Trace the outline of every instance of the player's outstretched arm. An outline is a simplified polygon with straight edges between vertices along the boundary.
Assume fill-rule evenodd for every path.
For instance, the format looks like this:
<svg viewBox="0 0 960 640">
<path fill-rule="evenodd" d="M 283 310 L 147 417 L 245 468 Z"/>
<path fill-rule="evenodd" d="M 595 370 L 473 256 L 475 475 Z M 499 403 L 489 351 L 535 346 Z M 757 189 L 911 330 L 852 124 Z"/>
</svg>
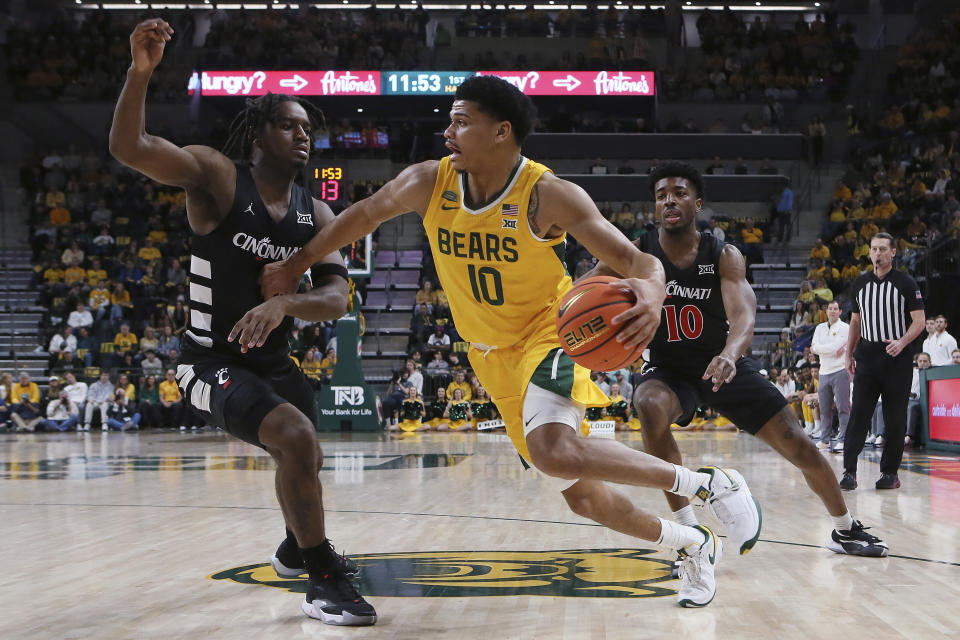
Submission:
<svg viewBox="0 0 960 640">
<path fill-rule="evenodd" d="M 625 279 L 613 285 L 632 292 L 638 300 L 634 306 L 612 319 L 616 323 L 625 323 L 616 338 L 628 348 L 648 344 L 653 338 L 660 322 L 662 305 L 665 295 L 665 279 L 663 267 L 657 258 L 642 252 L 623 235 L 615 226 L 603 217 L 588 194 L 578 185 L 546 174 L 535 188 L 536 199 L 532 196 L 528 216 L 533 230 L 555 227 L 571 234 L 609 269 L 611 274 Z"/>
<path fill-rule="evenodd" d="M 165 45 L 172 37 L 174 31 L 167 22 L 157 17 L 138 23 L 130 37 L 132 60 L 120 97 L 116 105 L 109 137 L 109 151 L 120 162 L 163 184 L 185 188 L 189 193 L 202 190 L 209 193 L 215 185 L 210 183 L 219 176 L 232 185 L 234 166 L 227 157 L 210 147 L 200 146 L 180 147 L 163 138 L 147 133 L 145 127 L 145 101 L 148 84 L 153 71 L 162 59 Z M 206 209 L 212 207 L 198 207 L 190 214 Z M 201 233 L 208 230 L 196 229 Z"/>
<path fill-rule="evenodd" d="M 703 379 L 712 381 L 714 393 L 725 383 L 732 381 L 737 372 L 736 363 L 750 345 L 755 325 L 756 305 L 756 295 L 746 279 L 746 269 L 744 257 L 737 248 L 727 243 L 721 252 L 718 268 L 721 284 L 721 292 L 725 311 L 729 324 L 729 329 L 726 343 L 721 353 L 714 357 L 703 374 Z"/>
<path fill-rule="evenodd" d="M 266 265 L 261 283 L 261 290 L 265 299 L 287 292 L 289 282 L 324 257 L 376 230 L 383 222 L 413 210 L 423 217 L 427 209 L 437 176 L 439 163 L 435 161 L 428 161 L 408 167 L 374 194 L 351 205 L 328 224 L 302 249 L 286 260 Z"/>
<path fill-rule="evenodd" d="M 228 342 L 238 341 L 243 354 L 251 348 L 262 347 L 271 331 L 281 324 L 286 316 L 292 316 L 313 322 L 318 322 L 338 319 L 345 313 L 348 305 L 349 289 L 342 256 L 335 250 L 318 261 L 314 266 L 321 267 L 312 271 L 313 287 L 304 293 L 292 293 L 274 296 L 250 310 L 235 324 L 227 338 Z M 319 234 L 335 218 L 330 206 L 313 198 L 315 224 Z M 289 289 L 294 290 L 298 285 L 303 272 L 299 272 L 289 284 Z M 322 275 L 323 265 L 339 267 L 340 273 L 329 272 Z"/>
</svg>

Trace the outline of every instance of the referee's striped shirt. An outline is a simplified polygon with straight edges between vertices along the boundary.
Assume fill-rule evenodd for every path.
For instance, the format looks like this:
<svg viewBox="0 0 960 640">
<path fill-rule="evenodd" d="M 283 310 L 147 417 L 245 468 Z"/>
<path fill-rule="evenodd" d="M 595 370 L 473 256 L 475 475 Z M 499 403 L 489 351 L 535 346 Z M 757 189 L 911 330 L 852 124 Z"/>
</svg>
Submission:
<svg viewBox="0 0 960 640">
<path fill-rule="evenodd" d="M 914 279 L 906 273 L 892 269 L 881 280 L 871 271 L 854 280 L 852 287 L 853 313 L 859 313 L 861 322 L 860 332 L 862 341 L 882 344 L 885 340 L 897 340 L 905 335 L 911 323 L 910 312 L 924 308 L 921 293 Z"/>
</svg>

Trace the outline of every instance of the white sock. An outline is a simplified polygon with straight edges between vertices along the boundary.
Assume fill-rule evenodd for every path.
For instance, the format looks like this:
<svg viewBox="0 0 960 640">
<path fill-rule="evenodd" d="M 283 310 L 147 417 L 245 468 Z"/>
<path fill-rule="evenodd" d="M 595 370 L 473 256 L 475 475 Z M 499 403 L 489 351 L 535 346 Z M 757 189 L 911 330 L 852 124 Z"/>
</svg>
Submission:
<svg viewBox="0 0 960 640">
<path fill-rule="evenodd" d="M 814 426 L 815 432 L 819 433 L 821 430 L 821 422 L 819 419 L 815 419 L 814 422 Z"/>
<path fill-rule="evenodd" d="M 839 531 L 849 531 L 852 527 L 854 521 L 849 511 L 841 516 L 831 516 L 835 529 Z"/>
<path fill-rule="evenodd" d="M 709 474 L 699 472 L 695 472 L 679 465 L 674 465 L 676 476 L 671 492 L 686 497 L 693 497 L 701 487 L 705 487 L 709 485 L 711 478 Z"/>
<path fill-rule="evenodd" d="M 661 524 L 661 532 L 660 537 L 655 541 L 659 545 L 671 549 L 677 550 L 685 548 L 689 546 L 699 547 L 704 541 L 703 534 L 698 530 L 688 526 L 679 524 L 662 518 L 658 518 Z"/>
<path fill-rule="evenodd" d="M 680 524 L 692 527 L 699 523 L 695 514 L 692 506 L 688 504 L 687 506 L 673 512 L 673 520 Z"/>
</svg>

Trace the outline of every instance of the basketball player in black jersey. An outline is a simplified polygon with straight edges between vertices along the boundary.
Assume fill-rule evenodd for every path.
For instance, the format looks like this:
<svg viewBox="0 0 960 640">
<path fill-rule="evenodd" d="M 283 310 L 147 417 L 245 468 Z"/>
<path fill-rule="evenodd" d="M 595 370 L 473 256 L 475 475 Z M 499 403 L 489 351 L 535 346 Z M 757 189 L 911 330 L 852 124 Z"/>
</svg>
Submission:
<svg viewBox="0 0 960 640">
<path fill-rule="evenodd" d="M 744 257 L 736 247 L 696 231 L 696 216 L 703 205 L 703 182 L 698 170 L 685 163 L 670 163 L 656 167 L 649 177 L 660 226 L 657 233 L 647 233 L 634 242 L 640 249 L 659 258 L 665 268 L 666 292 L 662 321 L 650 346 L 650 362 L 634 392 L 633 403 L 642 427 L 646 452 L 679 465 L 682 458 L 669 424 L 687 425 L 701 403 L 718 411 L 741 429 L 758 437 L 801 470 L 809 486 L 821 498 L 835 525 L 826 546 L 837 553 L 878 557 L 888 555 L 887 545 L 867 532 L 849 513 L 834 472 L 801 427 L 796 416 L 778 390 L 760 374 L 752 361 L 743 356 L 751 341 L 755 323 L 756 297 L 746 278 Z M 677 521 L 692 527 L 697 522 L 687 499 L 665 491 L 666 497 Z M 746 554 L 757 540 L 745 540 L 728 531 L 728 536 L 739 548 L 740 554 Z M 590 275 L 613 275 L 602 263 Z"/>
<path fill-rule="evenodd" d="M 120 162 L 163 184 L 181 187 L 186 191 L 188 221 L 193 232 L 190 273 L 190 327 L 186 330 L 176 376 L 185 400 L 208 421 L 245 441 L 267 450 L 277 463 L 276 492 L 287 526 L 287 536 L 271 562 L 282 575 L 310 574 L 303 612 L 328 624 L 369 625 L 376 621 L 375 609 L 358 594 L 346 574 L 352 563 L 335 553 L 325 534 L 321 487 L 317 476 L 323 462 L 314 427 L 313 393 L 305 377 L 288 356 L 287 337 L 294 316 L 313 321 L 334 320 L 346 312 L 348 276 L 339 253 L 332 253 L 312 268 L 313 288 L 307 292 L 273 297 L 264 305 L 281 326 L 257 350 L 236 341 L 230 330 L 248 310 L 264 303 L 258 283 L 264 264 L 286 258 L 303 247 L 334 216 L 331 210 L 294 182 L 308 161 L 313 127 L 319 115 L 315 107 L 296 98 L 270 94 L 251 101 L 237 119 L 227 148 L 237 145 L 244 164 L 235 164 L 227 155 L 206 146 L 179 147 L 144 130 L 147 83 L 174 31 L 164 20 L 152 19 L 139 23 L 130 37 L 133 61 L 114 113 L 109 150 Z"/>
</svg>

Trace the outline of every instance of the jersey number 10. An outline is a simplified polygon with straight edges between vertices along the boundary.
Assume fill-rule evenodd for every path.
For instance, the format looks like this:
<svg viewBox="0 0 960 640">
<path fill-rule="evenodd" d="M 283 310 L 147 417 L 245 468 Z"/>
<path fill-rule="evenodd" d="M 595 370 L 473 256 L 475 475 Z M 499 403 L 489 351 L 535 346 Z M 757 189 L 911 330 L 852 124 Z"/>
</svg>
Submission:
<svg viewBox="0 0 960 640">
<path fill-rule="evenodd" d="M 668 336 L 668 343 L 681 340 L 680 333 L 687 339 L 696 339 L 701 335 L 704 323 L 701 310 L 696 305 L 686 305 L 681 308 L 678 315 L 675 305 L 664 305 L 663 309 L 665 313 Z"/>
<path fill-rule="evenodd" d="M 473 295 L 476 301 L 480 303 L 485 303 L 495 306 L 500 306 L 504 304 L 504 296 L 501 276 L 499 271 L 492 267 L 486 266 L 478 268 L 472 264 L 468 266 L 468 273 Z"/>
</svg>

